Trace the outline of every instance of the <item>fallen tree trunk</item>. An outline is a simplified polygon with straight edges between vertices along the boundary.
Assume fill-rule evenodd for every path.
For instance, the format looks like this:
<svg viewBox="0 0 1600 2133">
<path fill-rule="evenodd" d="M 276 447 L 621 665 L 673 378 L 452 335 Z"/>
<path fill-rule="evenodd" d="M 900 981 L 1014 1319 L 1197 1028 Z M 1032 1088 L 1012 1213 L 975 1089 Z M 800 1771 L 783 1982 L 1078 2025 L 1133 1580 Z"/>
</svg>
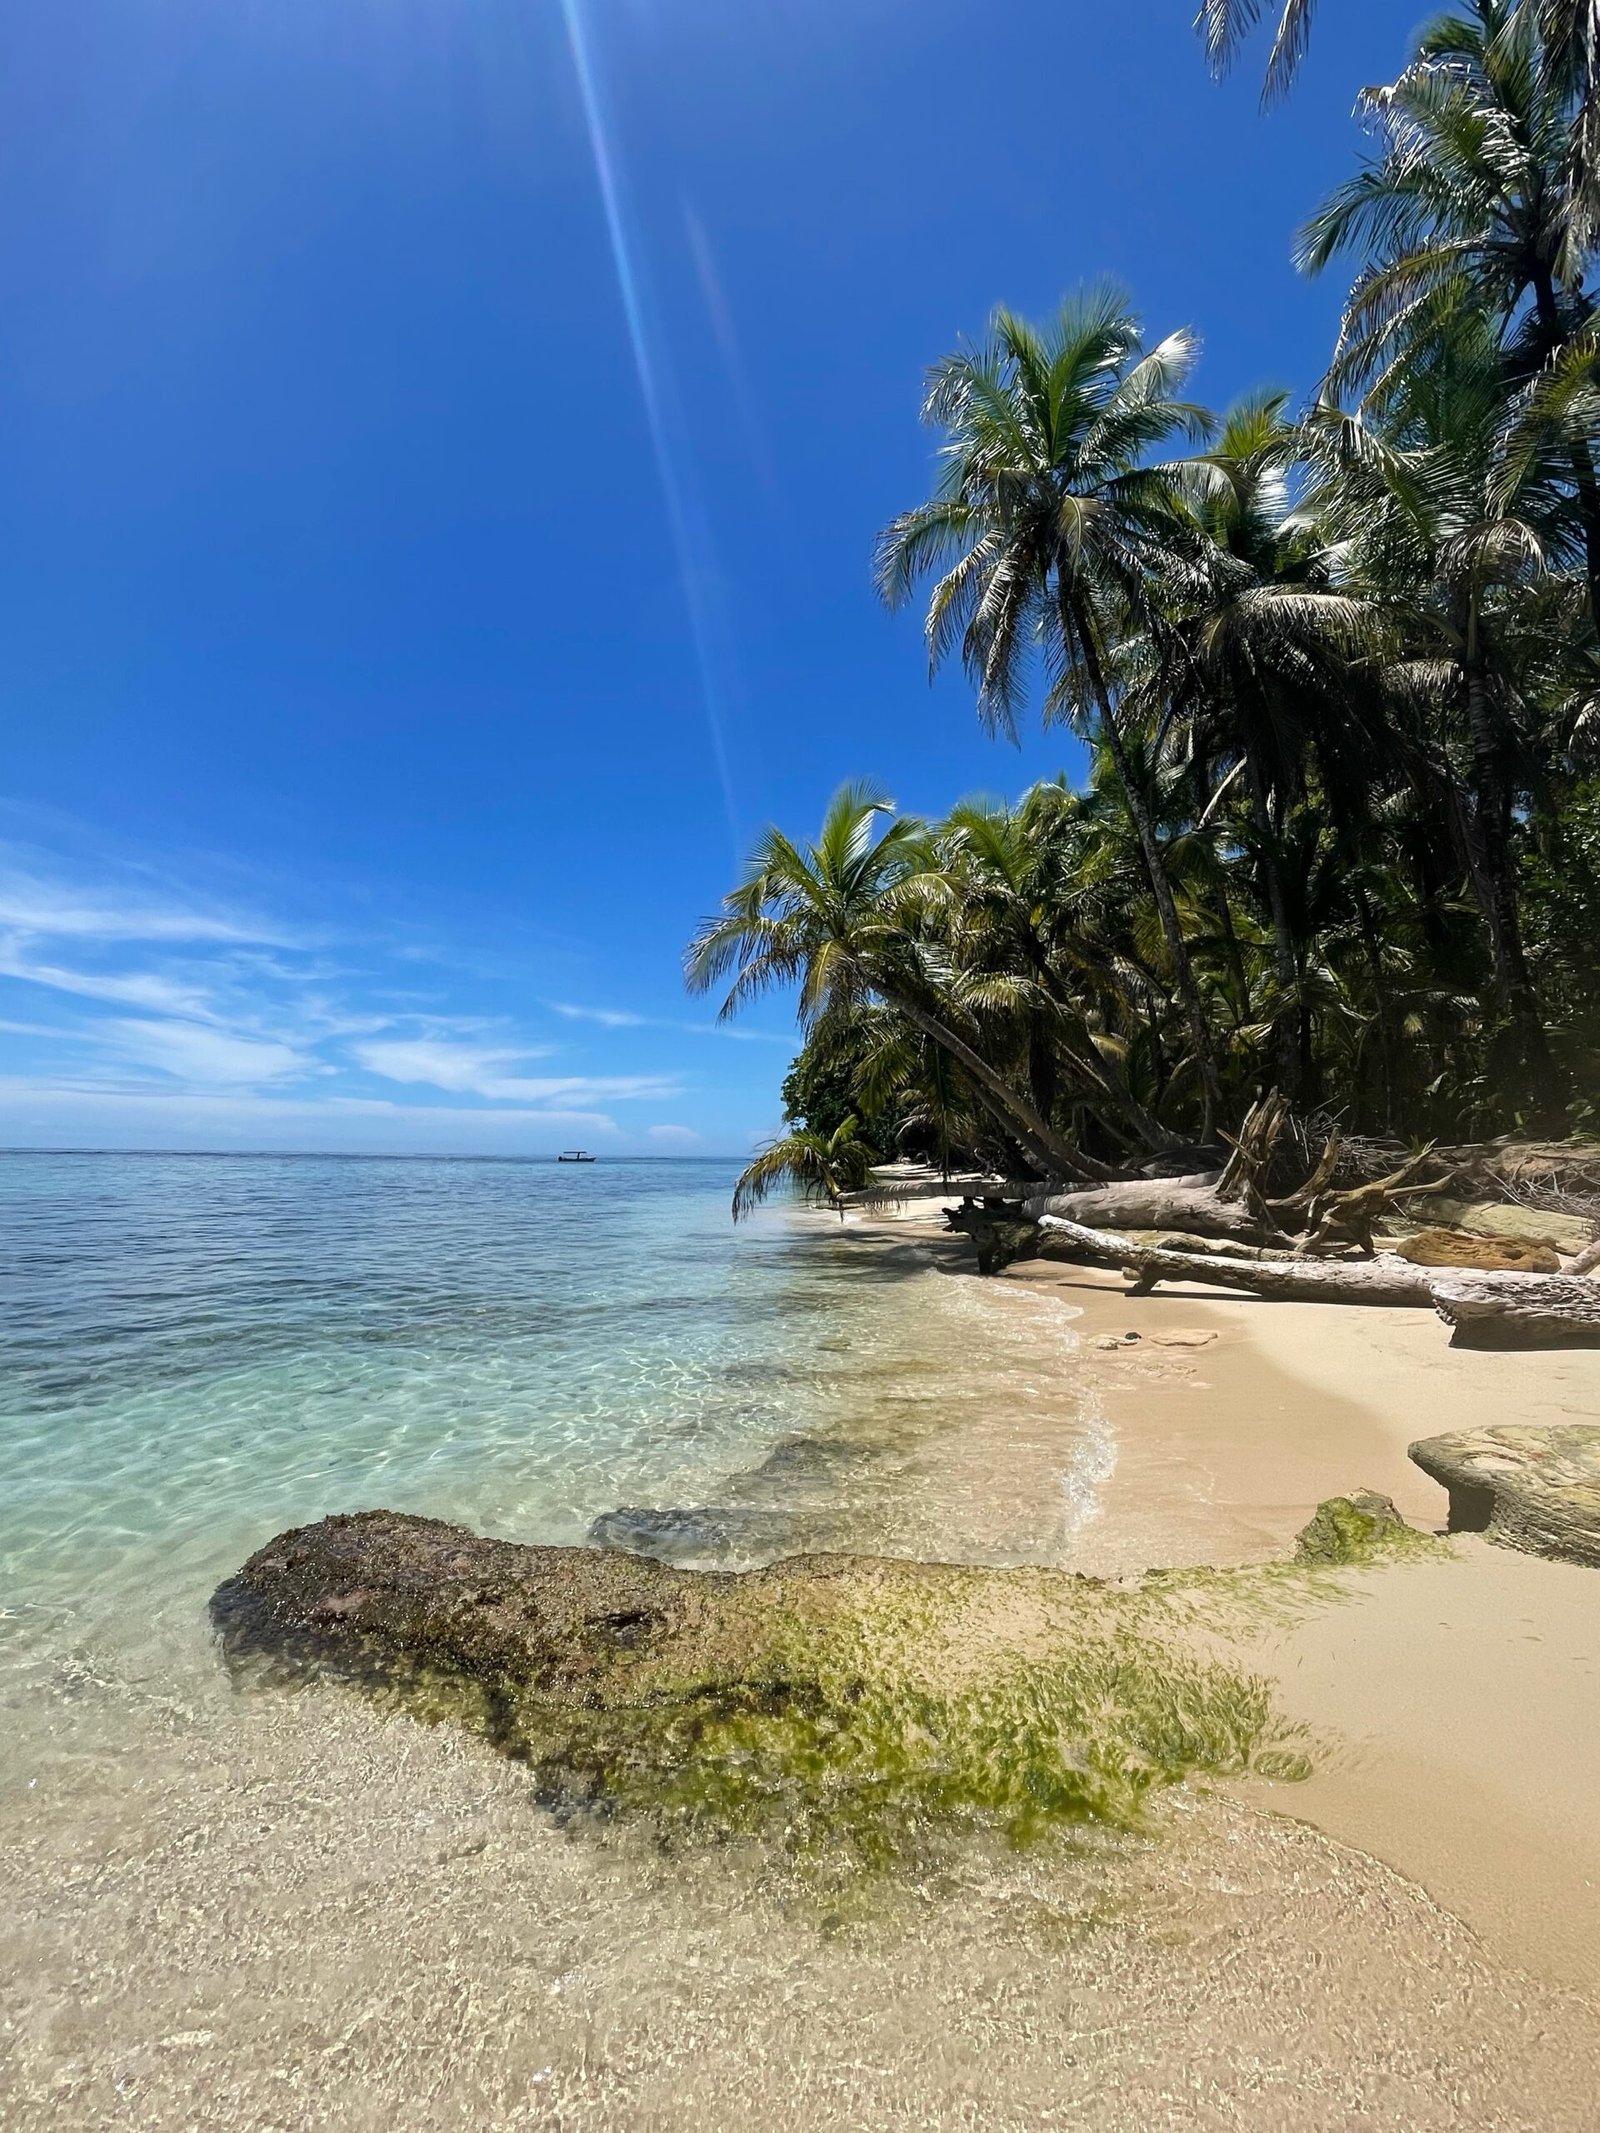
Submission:
<svg viewBox="0 0 1600 2133">
<path fill-rule="evenodd" d="M 947 1212 L 948 1226 L 971 1236 L 978 1249 L 980 1272 L 992 1273 L 1017 1260 L 1035 1258 L 1116 1269 L 1131 1278 L 1133 1294 L 1150 1293 L 1160 1281 L 1181 1281 L 1242 1291 L 1271 1299 L 1437 1309 L 1465 1346 L 1600 1342 L 1600 1281 L 1565 1275 L 1489 1272 L 1476 1274 L 1414 1265 L 1392 1254 L 1356 1261 L 1231 1256 L 1140 1244 L 1130 1238 L 1051 1215 L 1028 1219 L 1017 1211 L 968 1206 Z"/>
<path fill-rule="evenodd" d="M 1027 1197 L 1022 1212 L 1033 1219 L 1048 1216 L 1108 1230 L 1167 1230 L 1282 1250 L 1295 1256 L 1356 1250 L 1372 1255 L 1377 1223 L 1401 1200 L 1422 1190 L 1420 1175 L 1436 1166 L 1430 1149 L 1409 1154 L 1394 1171 L 1346 1190 L 1333 1190 L 1342 1148 L 1337 1129 L 1329 1135 L 1320 1157 L 1294 1192 L 1275 1191 L 1273 1181 L 1287 1160 L 1305 1161 L 1287 1101 L 1273 1090 L 1254 1104 L 1233 1142 L 1233 1151 L 1221 1172 L 1173 1178 L 1112 1179 L 1084 1190 L 1040 1191 Z M 1298 1146 L 1285 1150 L 1286 1134 Z"/>
<path fill-rule="evenodd" d="M 1281 1231 L 1240 1202 L 1221 1198 L 1216 1175 L 1167 1179 L 1138 1179 L 1116 1182 L 1080 1191 L 1031 1194 L 1023 1203 L 1023 1214 L 1034 1220 L 1047 1216 L 1102 1229 L 1172 1230 L 1259 1245 L 1283 1241 Z"/>
<path fill-rule="evenodd" d="M 1432 1300 L 1441 1317 L 1455 1329 L 1462 1345 L 1529 1345 L 1600 1342 L 1600 1282 L 1567 1275 L 1455 1273 L 1434 1278 Z"/>
<path fill-rule="evenodd" d="M 1168 1252 L 1211 1258 L 1271 1259 L 1281 1261 L 1285 1255 L 1281 1245 L 1254 1245 L 1232 1238 L 1218 1238 L 1179 1232 L 1159 1232 L 1143 1240 L 1148 1247 Z"/>
<path fill-rule="evenodd" d="M 1357 1263 L 1302 1259 L 1261 1260 L 1181 1253 L 1147 1246 L 1058 1217 L 1042 1216 L 1038 1223 L 1037 1255 L 1049 1259 L 1111 1267 L 1132 1273 L 1135 1293 L 1148 1293 L 1161 1280 L 1180 1280 L 1238 1289 L 1273 1299 L 1370 1304 L 1389 1307 L 1427 1307 L 1433 1303 L 1437 1274 L 1389 1256 Z"/>
</svg>

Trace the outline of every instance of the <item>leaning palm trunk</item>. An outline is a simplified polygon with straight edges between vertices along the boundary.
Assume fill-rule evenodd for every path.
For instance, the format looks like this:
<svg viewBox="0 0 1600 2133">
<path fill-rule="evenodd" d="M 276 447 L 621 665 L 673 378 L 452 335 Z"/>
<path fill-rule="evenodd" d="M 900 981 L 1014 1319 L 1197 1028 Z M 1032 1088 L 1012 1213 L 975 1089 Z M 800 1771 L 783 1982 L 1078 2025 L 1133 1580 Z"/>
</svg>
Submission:
<svg viewBox="0 0 1600 2133">
<path fill-rule="evenodd" d="M 1100 1053 L 1086 1024 L 1050 989 L 1062 1018 L 1076 1020 L 1083 1042 L 1063 1047 L 1068 1063 L 1084 1085 L 1085 1100 L 1117 1137 L 1126 1140 L 1130 1133 L 1152 1153 L 1161 1154 L 1174 1147 L 1177 1137 L 1161 1125 L 1136 1098 L 1120 1069 Z"/>
<path fill-rule="evenodd" d="M 970 1045 L 940 1019 L 902 995 L 893 995 L 895 1005 L 915 1027 L 959 1062 L 970 1075 L 987 1107 L 1005 1130 L 1046 1175 L 1086 1180 L 1107 1174 L 1104 1168 L 1059 1136 L 1036 1112 L 1031 1104 Z"/>
<path fill-rule="evenodd" d="M 1584 437 L 1574 437 L 1569 448 L 1574 474 L 1577 511 L 1583 534 L 1587 587 L 1593 625 L 1600 631 L 1600 483 L 1590 445 Z M 1535 307 L 1545 346 L 1546 361 L 1560 350 L 1567 335 L 1553 276 L 1548 267 L 1541 267 L 1533 277 Z M 1600 142 L 1600 122 L 1593 111 L 1584 113 L 1577 126 Z M 1600 80 L 1585 87 L 1600 109 Z M 1600 12 L 1596 12 L 1594 36 L 1600 41 Z M 1594 55 L 1600 60 L 1600 42 Z"/>
<path fill-rule="evenodd" d="M 1175 984 L 1188 1023 L 1203 1095 L 1202 1139 L 1211 1140 L 1222 1105 L 1219 1071 L 1209 1023 L 1199 993 L 1152 818 L 1140 792 L 1113 712 L 1105 702 L 1101 708 L 1106 734 L 1141 851 L 1144 867 L 1173 966 Z"/>
</svg>

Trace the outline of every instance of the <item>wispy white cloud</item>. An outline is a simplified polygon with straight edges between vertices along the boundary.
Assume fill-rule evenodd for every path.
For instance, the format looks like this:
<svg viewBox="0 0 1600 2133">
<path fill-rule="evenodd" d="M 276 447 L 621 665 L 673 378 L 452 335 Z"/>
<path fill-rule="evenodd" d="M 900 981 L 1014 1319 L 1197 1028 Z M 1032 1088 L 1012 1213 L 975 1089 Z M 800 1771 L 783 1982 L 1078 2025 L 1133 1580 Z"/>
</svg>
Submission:
<svg viewBox="0 0 1600 2133">
<path fill-rule="evenodd" d="M 592 1023 L 610 1029 L 646 1026 L 647 1018 L 631 1011 L 591 1008 L 563 1002 L 553 1001 L 547 1003 L 553 1012 L 567 1019 Z"/>
<path fill-rule="evenodd" d="M 206 991 L 191 982 L 152 972 L 96 972 L 38 961 L 12 945 L 0 947 L 0 975 L 26 984 L 85 999 L 163 1012 L 194 1019 L 211 1019 L 214 1011 Z"/>
<path fill-rule="evenodd" d="M 0 925 L 43 939 L 79 938 L 102 942 L 230 943 L 293 946 L 296 941 L 282 928 L 175 897 L 152 897 L 146 885 L 132 878 L 86 884 L 61 880 L 30 870 L 0 852 Z"/>
<path fill-rule="evenodd" d="M 68 1041 L 81 1041 L 85 1033 L 83 1029 L 8 1019 L 0 1019 L 0 1033 Z"/>
<path fill-rule="evenodd" d="M 697 1035 L 724 1038 L 733 1041 L 783 1045 L 792 1050 L 797 1046 L 793 1033 L 781 1033 L 737 1027 L 728 1023 L 684 1023 L 672 1025 Z"/>
<path fill-rule="evenodd" d="M 62 1083 L 35 1076 L 0 1076 L 0 1145 L 60 1145 L 92 1134 L 98 1146 L 106 1135 L 155 1147 L 277 1147 L 293 1149 L 338 1148 L 355 1145 L 397 1152 L 474 1152 L 487 1133 L 511 1150 L 555 1149 L 564 1135 L 599 1141 L 617 1138 L 621 1130 L 608 1114 L 590 1109 L 420 1105 L 379 1098 L 277 1096 L 244 1092 L 136 1089 L 91 1083 Z"/>
<path fill-rule="evenodd" d="M 730 1024 L 648 1016 L 634 1011 L 593 1008 L 557 1001 L 545 1003 L 555 1013 L 567 1019 L 588 1022 L 610 1029 L 647 1028 L 684 1032 L 699 1036 L 725 1037 L 736 1041 L 793 1044 L 792 1037 L 770 1032 L 737 1027 Z"/>
<path fill-rule="evenodd" d="M 679 1093 L 676 1083 L 662 1076 L 529 1076 L 512 1071 L 538 1052 L 524 1049 L 496 1049 L 425 1039 L 382 1039 L 353 1046 L 353 1057 L 369 1072 L 398 1083 L 428 1085 L 452 1093 L 473 1094 L 495 1102 L 536 1103 L 664 1099 Z"/>
<path fill-rule="evenodd" d="M 0 839 L 0 1143 L 190 1146 L 360 1147 L 471 1152 L 474 1121 L 489 1136 L 484 1146 L 533 1150 L 576 1139 L 660 1150 L 737 1142 L 721 1088 L 705 1087 L 686 1036 L 725 1034 L 744 1042 L 788 1044 L 787 1038 L 565 997 L 548 999 L 534 1028 L 505 1005 L 569 989 L 573 978 L 540 977 L 526 958 L 486 973 L 441 947 L 438 982 L 424 989 L 403 923 L 386 932 L 363 903 L 358 927 L 301 929 L 239 910 L 230 896 L 175 882 L 157 869 L 66 857 L 86 848 L 82 825 L 64 833 L 61 852 Z M 577 967 L 573 942 L 550 948 L 548 970 Z M 234 881 L 226 860 L 199 878 Z M 643 1106 L 624 1128 L 612 1106 Z M 694 1124 L 645 1125 L 662 1115 Z M 610 1064 L 639 1071 L 587 1071 Z"/>
<path fill-rule="evenodd" d="M 147 1066 L 199 1087 L 234 1086 L 256 1087 L 324 1070 L 314 1058 L 291 1044 L 174 1020 L 116 1019 L 104 1025 L 107 1042 L 118 1055 L 140 1066 Z"/>
</svg>

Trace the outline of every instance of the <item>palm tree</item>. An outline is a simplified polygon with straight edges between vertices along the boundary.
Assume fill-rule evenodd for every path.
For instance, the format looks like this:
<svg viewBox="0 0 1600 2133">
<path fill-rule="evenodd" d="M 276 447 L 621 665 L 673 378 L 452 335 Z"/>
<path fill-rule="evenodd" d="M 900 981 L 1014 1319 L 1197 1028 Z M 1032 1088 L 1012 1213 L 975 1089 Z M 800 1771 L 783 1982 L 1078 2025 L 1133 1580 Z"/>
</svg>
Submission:
<svg viewBox="0 0 1600 2133">
<path fill-rule="evenodd" d="M 914 913 L 904 894 L 909 880 L 929 860 L 923 824 L 909 817 L 892 818 L 892 803 L 867 782 L 843 786 L 830 804 L 816 843 L 802 848 L 773 827 L 762 836 L 744 880 L 724 899 L 722 914 L 703 925 L 685 959 L 689 988 L 702 994 L 733 973 L 720 1013 L 726 1019 L 747 1001 L 777 986 L 799 986 L 798 1012 L 803 1029 L 813 1031 L 831 1011 L 848 1015 L 880 997 L 960 1064 L 1003 1129 L 1046 1174 L 1079 1178 L 1101 1170 L 1068 1144 L 961 1030 L 908 922 Z"/>
<path fill-rule="evenodd" d="M 1415 59 L 1392 85 L 1364 92 L 1361 108 L 1380 134 L 1381 150 L 1340 186 L 1300 233 L 1296 254 L 1305 272 L 1318 275 L 1341 252 L 1365 252 L 1366 260 L 1351 292 L 1325 390 L 1336 396 L 1349 387 L 1373 386 L 1379 402 L 1441 338 L 1492 320 L 1505 353 L 1508 384 L 1549 407 L 1552 365 L 1567 375 L 1595 366 L 1594 302 L 1586 287 L 1594 237 L 1571 183 L 1572 105 L 1559 71 L 1543 63 L 1537 11 L 1524 0 L 1472 0 L 1465 13 L 1440 17 L 1422 35 Z M 1585 534 L 1591 601 L 1600 618 L 1600 490 L 1592 450 L 1593 424 L 1580 421 L 1546 433 L 1567 445 L 1567 477 Z"/>
<path fill-rule="evenodd" d="M 1058 947 L 1055 922 L 1069 894 L 1059 871 L 1060 841 L 1051 836 L 1051 811 L 1036 791 L 1017 808 L 976 800 L 961 802 L 939 826 L 935 842 L 942 865 L 930 880 L 949 897 L 948 922 L 963 973 L 992 988 L 1008 973 L 1025 1009 L 1027 1069 L 1036 1109 L 1049 1118 L 1060 1096 L 1060 1068 L 1068 1068 L 1075 1097 L 1093 1109 L 1119 1138 L 1132 1137 L 1153 1153 L 1167 1150 L 1175 1138 L 1139 1103 L 1114 1057 L 1098 1048 L 1081 998 L 1077 997 Z"/>
<path fill-rule="evenodd" d="M 877 579 L 887 603 L 899 607 L 937 570 L 925 625 L 934 668 L 957 644 L 977 687 L 980 713 L 991 728 L 1012 731 L 1037 653 L 1051 684 L 1045 710 L 1089 720 L 1116 760 L 1180 998 L 1185 1008 L 1210 1131 L 1222 1101 L 1214 1043 L 1149 809 L 1132 773 L 1119 716 L 1115 648 L 1124 627 L 1150 609 L 1153 585 L 1170 567 L 1177 512 L 1171 479 L 1149 457 L 1178 430 L 1203 436 L 1210 417 L 1178 396 L 1197 351 L 1190 335 L 1178 332 L 1145 353 L 1137 323 L 1119 292 L 1103 285 L 1072 298 L 1042 332 L 1002 308 L 982 349 L 959 349 L 930 372 L 923 419 L 946 434 L 937 494 L 891 522 L 878 544 Z"/>
<path fill-rule="evenodd" d="M 1536 640 L 1552 635 L 1548 599 L 1561 588 L 1552 571 L 1564 562 L 1562 518 L 1536 484 L 1520 485 L 1504 466 L 1501 380 L 1497 353 L 1486 333 L 1474 350 L 1460 338 L 1411 370 L 1388 437 L 1373 437 L 1359 419 L 1327 407 L 1317 410 L 1305 432 L 1323 470 L 1315 505 L 1342 537 L 1343 564 L 1352 582 L 1377 589 L 1409 641 L 1410 655 L 1391 671 L 1391 687 L 1417 720 L 1414 748 L 1455 819 L 1467 867 L 1486 921 L 1495 987 L 1525 1069 L 1547 1106 L 1558 1092 L 1522 931 L 1514 840 L 1519 790 L 1527 790 L 1532 742 L 1527 684 L 1538 650 L 1523 642 L 1531 613 L 1540 615 Z"/>
<path fill-rule="evenodd" d="M 1361 731 L 1347 684 L 1353 663 L 1374 652 L 1381 638 L 1376 604 L 1332 588 L 1317 530 L 1291 504 L 1290 475 L 1299 451 L 1299 431 L 1287 418 L 1287 393 L 1262 392 L 1244 397 L 1225 414 L 1216 440 L 1175 470 L 1203 541 L 1191 591 L 1152 644 L 1153 684 L 1177 716 L 1190 722 L 1190 740 L 1219 781 L 1240 770 L 1249 810 L 1251 852 L 1261 877 L 1275 945 L 1277 1085 L 1292 1098 L 1311 1063 L 1309 1025 L 1303 994 L 1304 954 L 1291 909 L 1286 865 L 1288 816 L 1304 802 L 1314 763 L 1320 763 L 1324 794 L 1348 815 L 1353 791 L 1364 793 L 1376 736 L 1370 718 Z M 1365 761 L 1351 761 L 1358 729 Z"/>
<path fill-rule="evenodd" d="M 1578 243 L 1592 246 L 1600 235 L 1600 7 L 1592 0 L 1519 0 L 1506 12 L 1519 18 L 1518 29 L 1534 31 L 1540 43 L 1539 68 L 1543 91 L 1561 106 L 1567 120 L 1561 167 L 1574 237 Z M 1263 0 L 1203 0 L 1197 17 L 1214 75 L 1226 73 L 1261 17 Z M 1283 0 L 1264 81 L 1263 102 L 1271 104 L 1289 90 L 1309 44 L 1315 0 Z"/>
<path fill-rule="evenodd" d="M 788 1182 L 797 1187 L 808 1201 L 824 1199 L 844 1217 L 844 1195 L 864 1188 L 870 1181 L 877 1154 L 861 1136 L 859 1122 L 848 1116 L 829 1136 L 810 1129 L 798 1129 L 776 1139 L 763 1148 L 737 1179 L 732 1200 L 732 1215 L 735 1222 L 757 1209 L 777 1185 Z"/>
<path fill-rule="evenodd" d="M 1600 9 L 1593 0 L 1540 0 L 1538 15 L 1545 71 L 1562 86 L 1573 114 L 1567 160 L 1567 186 L 1575 241 L 1591 246 L 1600 240 Z"/>
<path fill-rule="evenodd" d="M 1202 0 L 1197 21 L 1214 74 L 1221 75 L 1232 65 L 1242 45 L 1261 20 L 1262 0 Z M 1308 48 L 1315 0 L 1284 0 L 1268 61 L 1262 101 L 1271 102 L 1287 91 Z"/>
</svg>

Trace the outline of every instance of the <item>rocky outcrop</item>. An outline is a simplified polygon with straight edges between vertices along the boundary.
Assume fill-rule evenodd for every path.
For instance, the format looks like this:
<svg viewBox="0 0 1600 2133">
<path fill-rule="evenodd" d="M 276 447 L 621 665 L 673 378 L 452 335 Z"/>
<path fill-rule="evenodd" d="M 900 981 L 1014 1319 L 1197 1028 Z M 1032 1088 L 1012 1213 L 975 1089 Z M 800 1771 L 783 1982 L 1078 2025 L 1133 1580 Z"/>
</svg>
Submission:
<svg viewBox="0 0 1600 2133">
<path fill-rule="evenodd" d="M 799 1557 L 748 1573 L 682 1570 L 615 1550 L 529 1547 L 480 1537 L 437 1521 L 375 1510 L 284 1533 L 261 1549 L 214 1595 L 213 1614 L 230 1662 L 312 1665 L 436 1718 L 466 1724 L 530 1767 L 536 1797 L 564 1818 L 642 1814 L 665 1842 L 684 1832 L 764 1834 L 801 1853 L 825 1839 L 885 1864 L 953 1823 L 973 1823 L 1018 1842 L 1052 1824 L 1090 1819 L 1131 1827 L 1149 1791 L 1197 1772 L 1291 1775 L 1305 1766 L 1297 1741 L 1276 1720 L 1268 1687 L 1193 1646 L 1180 1588 L 1123 1592 L 1060 1571 L 988 1570 L 840 1556 Z"/>
<path fill-rule="evenodd" d="M 349 1659 L 368 1666 L 385 1660 L 482 1683 L 512 1681 L 555 1699 L 585 1699 L 620 1665 L 635 1666 L 699 1621 L 720 1583 L 621 1552 L 532 1547 L 479 1536 L 440 1521 L 381 1510 L 336 1516 L 280 1535 L 256 1552 L 213 1598 L 212 1614 L 231 1657 L 258 1650 Z"/>
<path fill-rule="evenodd" d="M 1545 1243 L 1532 1243 L 1509 1237 L 1498 1238 L 1445 1228 L 1429 1228 L 1407 1238 L 1397 1246 L 1398 1255 L 1412 1264 L 1427 1267 L 1455 1267 L 1484 1271 L 1500 1270 L 1544 1274 L 1560 1273 L 1562 1260 L 1554 1248 Z"/>
<path fill-rule="evenodd" d="M 1434 1537 L 1409 1526 L 1390 1496 L 1363 1490 L 1323 1501 L 1296 1539 L 1296 1559 L 1316 1565 L 1359 1565 L 1432 1552 L 1439 1546 Z"/>
<path fill-rule="evenodd" d="M 1410 1445 L 1410 1458 L 1449 1491 L 1451 1531 L 1484 1532 L 1489 1539 L 1522 1551 L 1600 1568 L 1600 1424 L 1507 1425 L 1437 1435 Z"/>
</svg>

